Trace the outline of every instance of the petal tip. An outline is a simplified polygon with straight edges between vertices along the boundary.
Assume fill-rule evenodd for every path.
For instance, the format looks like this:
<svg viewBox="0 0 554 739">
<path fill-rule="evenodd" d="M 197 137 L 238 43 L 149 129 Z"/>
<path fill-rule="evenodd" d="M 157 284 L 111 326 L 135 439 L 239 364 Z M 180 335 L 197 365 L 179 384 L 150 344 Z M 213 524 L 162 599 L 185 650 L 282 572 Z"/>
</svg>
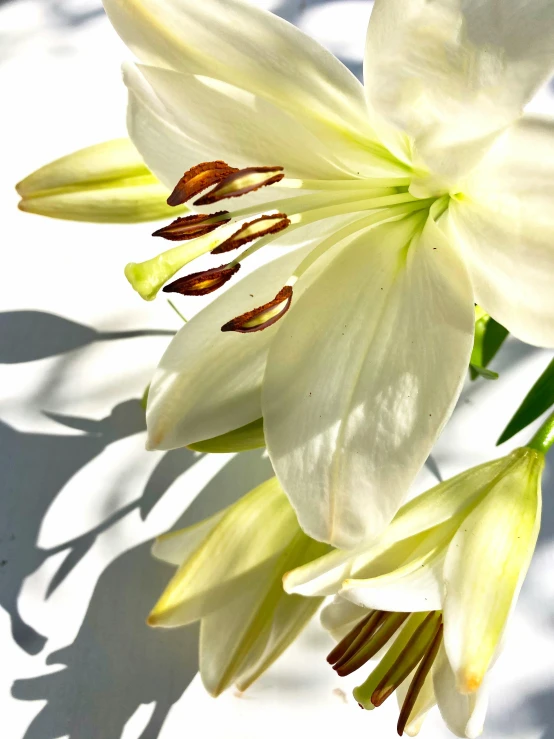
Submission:
<svg viewBox="0 0 554 739">
<path fill-rule="evenodd" d="M 459 693 L 466 695 L 474 693 L 480 688 L 483 680 L 483 675 L 475 671 L 463 670 L 457 674 L 457 689 Z"/>
</svg>

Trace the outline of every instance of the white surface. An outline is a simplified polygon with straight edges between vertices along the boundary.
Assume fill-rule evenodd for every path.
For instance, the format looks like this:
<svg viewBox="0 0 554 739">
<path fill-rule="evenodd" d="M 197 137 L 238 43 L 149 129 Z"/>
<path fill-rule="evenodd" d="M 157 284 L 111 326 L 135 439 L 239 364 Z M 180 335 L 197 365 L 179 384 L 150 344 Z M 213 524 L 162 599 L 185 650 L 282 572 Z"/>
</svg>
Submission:
<svg viewBox="0 0 554 739">
<path fill-rule="evenodd" d="M 196 674 L 196 627 L 158 632 L 145 627 L 144 618 L 172 571 L 149 557 L 147 540 L 169 527 L 198 520 L 239 496 L 271 473 L 260 453 L 206 457 L 188 452 L 146 453 L 138 400 L 169 337 L 160 335 L 119 338 L 105 334 L 141 330 L 176 330 L 179 321 L 163 300 L 144 304 L 128 287 L 121 271 L 125 263 L 154 254 L 149 226 L 91 226 L 51 221 L 17 212 L 13 184 L 38 166 L 73 149 L 124 133 L 125 98 L 117 68 L 125 53 L 94 0 L 13 0 L 0 4 L 1 169 L 0 173 L 3 258 L 0 324 L 0 447 L 2 471 L 0 542 L 1 736 L 7 739 L 138 739 L 225 736 L 229 739 L 313 735 L 323 738 L 355 735 L 394 738 L 397 712 L 393 701 L 371 714 L 360 711 L 348 696 L 349 683 L 336 677 L 323 660 L 331 642 L 315 623 L 276 665 L 242 698 L 230 691 L 215 703 L 203 691 Z M 486 737 L 528 739 L 554 737 L 554 466 L 551 461 L 545 477 L 543 530 L 504 654 L 496 667 Z M 493 442 L 529 387 L 552 356 L 511 340 L 493 365 L 502 375 L 496 383 L 477 382 L 468 387 L 430 465 L 420 474 L 419 490 L 433 484 L 436 467 L 444 477 L 498 454 Z M 368 3 L 360 1 L 259 0 L 313 34 L 359 73 Z M 433 713 L 421 733 L 430 739 L 451 736 Z M 542 110 L 554 110 L 550 93 L 546 89 L 535 104 Z"/>
</svg>

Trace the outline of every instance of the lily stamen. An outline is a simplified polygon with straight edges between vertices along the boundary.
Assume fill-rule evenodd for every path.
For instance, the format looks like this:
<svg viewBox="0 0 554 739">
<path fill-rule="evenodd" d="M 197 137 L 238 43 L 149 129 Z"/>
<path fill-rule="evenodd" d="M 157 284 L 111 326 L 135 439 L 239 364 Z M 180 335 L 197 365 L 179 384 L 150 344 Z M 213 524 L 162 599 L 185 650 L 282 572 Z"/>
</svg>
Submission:
<svg viewBox="0 0 554 739">
<path fill-rule="evenodd" d="M 372 704 L 378 708 L 404 681 L 420 662 L 434 640 L 441 625 L 442 616 L 440 612 L 430 612 L 412 636 L 398 660 L 394 663 L 375 689 L 371 697 Z"/>
<path fill-rule="evenodd" d="M 335 664 L 334 668 L 339 676 L 346 676 L 357 670 L 378 653 L 394 635 L 408 617 L 408 613 L 381 613 L 380 618 L 373 633 L 357 648 L 353 654 Z"/>
<path fill-rule="evenodd" d="M 212 162 L 206 162 L 196 165 L 187 171 L 179 181 L 171 194 L 167 200 L 168 205 L 175 206 L 183 204 L 209 187 L 222 181 L 229 175 L 239 170 L 229 165 L 220 159 Z"/>
<path fill-rule="evenodd" d="M 225 332 L 230 331 L 234 331 L 242 333 L 248 333 L 263 330 L 278 321 L 289 309 L 292 299 L 293 290 L 291 286 L 285 286 L 278 293 L 274 299 L 263 305 L 257 308 L 247 312 L 233 319 L 222 326 L 221 331 Z"/>
<path fill-rule="evenodd" d="M 435 636 L 428 648 L 411 682 L 403 702 L 397 725 L 397 732 L 399 736 L 402 736 L 407 725 L 421 690 L 435 660 L 442 642 L 443 630 L 443 624 L 440 623 Z"/>
<path fill-rule="evenodd" d="M 401 708 L 397 729 L 400 737 L 408 724 L 419 694 L 437 656 L 442 640 L 442 614 L 439 610 L 426 613 L 388 612 L 372 610 L 340 641 L 327 658 L 339 675 L 345 676 L 358 669 L 382 649 L 394 637 L 393 641 L 385 655 L 363 684 L 354 689 L 353 694 L 361 707 L 370 710 L 381 705 L 406 679 L 415 670 Z"/>
<path fill-rule="evenodd" d="M 253 221 L 242 224 L 235 234 L 224 241 L 212 250 L 212 254 L 224 253 L 238 248 L 262 236 L 278 233 L 289 226 L 291 222 L 285 213 L 277 213 L 272 215 L 263 215 Z"/>
<path fill-rule="evenodd" d="M 219 267 L 191 274 L 176 280 L 163 288 L 163 292 L 175 292 L 183 295 L 194 296 L 200 296 L 208 294 L 218 289 L 228 281 L 239 269 L 241 265 L 237 264 L 232 266 L 228 265 L 223 265 Z"/>
<path fill-rule="evenodd" d="M 206 234 L 218 228 L 223 224 L 229 222 L 231 218 L 227 211 L 221 211 L 211 215 L 196 214 L 178 218 L 168 225 L 153 232 L 152 236 L 158 236 L 173 241 L 180 241 L 192 239 Z"/>
<path fill-rule="evenodd" d="M 235 170 L 220 180 L 214 189 L 194 202 L 194 205 L 207 205 L 218 201 L 225 198 L 236 197 L 255 191 L 263 187 L 277 183 L 284 178 L 283 167 L 279 166 L 266 166 L 262 167 L 251 167 L 240 170 Z"/>
</svg>

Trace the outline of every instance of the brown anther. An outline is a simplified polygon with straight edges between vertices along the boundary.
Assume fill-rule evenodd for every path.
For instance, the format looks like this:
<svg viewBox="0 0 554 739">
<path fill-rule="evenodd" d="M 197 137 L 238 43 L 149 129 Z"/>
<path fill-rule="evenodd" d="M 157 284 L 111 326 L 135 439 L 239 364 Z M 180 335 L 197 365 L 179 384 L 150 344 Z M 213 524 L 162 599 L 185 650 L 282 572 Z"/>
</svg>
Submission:
<svg viewBox="0 0 554 739">
<path fill-rule="evenodd" d="M 263 305 L 257 308 L 247 312 L 233 319 L 221 327 L 221 331 L 233 331 L 246 333 L 263 330 L 278 321 L 288 310 L 291 304 L 293 291 L 291 286 L 285 286 L 278 293 L 274 299 Z"/>
<path fill-rule="evenodd" d="M 283 167 L 279 166 L 266 166 L 262 167 L 251 167 L 238 170 L 234 170 L 223 178 L 219 179 L 215 188 L 194 202 L 194 205 L 207 205 L 218 201 L 225 198 L 236 197 L 255 191 L 262 187 L 268 186 L 276 183 L 284 178 Z"/>
<path fill-rule="evenodd" d="M 168 240 L 175 241 L 180 241 L 192 239 L 209 233 L 224 224 L 229 222 L 231 218 L 222 218 L 228 215 L 228 211 L 222 211 L 209 215 L 196 214 L 178 218 L 168 225 L 157 230 L 151 235 L 162 237 Z M 215 217 L 222 217 L 220 221 L 212 222 Z"/>
<path fill-rule="evenodd" d="M 377 630 L 381 624 L 385 614 L 381 611 L 374 610 L 371 614 L 371 618 L 367 619 L 363 627 L 359 632 L 356 628 L 356 635 L 348 647 L 338 659 L 334 662 L 333 669 L 337 670 L 342 665 L 348 662 L 351 658 L 359 649 Z"/>
<path fill-rule="evenodd" d="M 233 266 L 224 265 L 200 272 L 194 273 L 178 279 L 163 288 L 163 292 L 175 292 L 184 295 L 199 296 L 208 294 L 218 289 L 228 281 L 240 268 L 240 263 Z"/>
<path fill-rule="evenodd" d="M 342 659 L 362 630 L 366 625 L 374 616 L 375 611 L 370 611 L 367 615 L 360 620 L 343 638 L 331 651 L 327 656 L 327 662 L 332 665 Z"/>
<path fill-rule="evenodd" d="M 388 613 L 383 615 L 376 629 L 367 637 L 363 643 L 360 643 L 356 651 L 346 660 L 344 658 L 337 663 L 334 668 L 339 676 L 345 676 L 350 674 L 358 669 L 377 654 L 380 649 L 387 643 L 398 630 L 409 616 L 409 613 Z"/>
<path fill-rule="evenodd" d="M 239 171 L 236 167 L 232 167 L 222 160 L 210 162 L 206 162 L 196 165 L 187 171 L 179 181 L 170 195 L 167 200 L 168 205 L 173 206 L 181 205 L 197 195 L 207 188 L 217 184 L 232 174 Z"/>
<path fill-rule="evenodd" d="M 224 253 L 238 248 L 262 236 L 264 236 L 284 230 L 291 223 L 286 214 L 280 213 L 270 215 L 264 215 L 254 220 L 244 224 L 230 237 L 217 246 L 211 253 L 214 254 Z"/>
<path fill-rule="evenodd" d="M 442 641 L 443 627 L 441 623 L 430 645 L 414 675 L 403 702 L 397 725 L 397 732 L 399 736 L 402 736 L 409 721 L 411 714 L 424 683 L 431 669 L 439 650 Z"/>
<path fill-rule="evenodd" d="M 441 612 L 434 611 L 429 613 L 413 634 L 399 657 L 376 687 L 371 697 L 371 703 L 376 707 L 380 706 L 397 688 L 420 662 L 441 626 Z"/>
</svg>

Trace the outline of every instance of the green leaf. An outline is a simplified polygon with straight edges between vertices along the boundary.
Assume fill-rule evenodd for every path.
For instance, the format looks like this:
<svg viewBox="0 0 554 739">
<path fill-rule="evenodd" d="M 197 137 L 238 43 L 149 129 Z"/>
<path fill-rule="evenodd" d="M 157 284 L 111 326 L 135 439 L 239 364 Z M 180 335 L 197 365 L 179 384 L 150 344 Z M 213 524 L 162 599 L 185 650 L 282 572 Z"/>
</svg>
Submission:
<svg viewBox="0 0 554 739">
<path fill-rule="evenodd" d="M 470 372 L 473 380 L 478 376 L 480 376 L 489 380 L 495 380 L 499 377 L 498 373 L 481 366 L 470 364 Z"/>
<path fill-rule="evenodd" d="M 554 404 L 554 358 L 528 393 L 512 418 L 498 439 L 497 445 L 502 444 L 539 417 Z"/>
<path fill-rule="evenodd" d="M 262 418 L 222 435 L 188 445 L 188 448 L 199 452 L 216 453 L 225 453 L 245 451 L 265 446 L 265 441 L 263 429 L 263 419 Z"/>
<path fill-rule="evenodd" d="M 507 329 L 492 318 L 487 313 L 476 319 L 474 344 L 470 361 L 470 376 L 473 381 L 479 376 L 489 379 L 497 379 L 497 373 L 489 374 L 483 371 L 493 359 L 502 345 L 508 334 Z"/>
</svg>

